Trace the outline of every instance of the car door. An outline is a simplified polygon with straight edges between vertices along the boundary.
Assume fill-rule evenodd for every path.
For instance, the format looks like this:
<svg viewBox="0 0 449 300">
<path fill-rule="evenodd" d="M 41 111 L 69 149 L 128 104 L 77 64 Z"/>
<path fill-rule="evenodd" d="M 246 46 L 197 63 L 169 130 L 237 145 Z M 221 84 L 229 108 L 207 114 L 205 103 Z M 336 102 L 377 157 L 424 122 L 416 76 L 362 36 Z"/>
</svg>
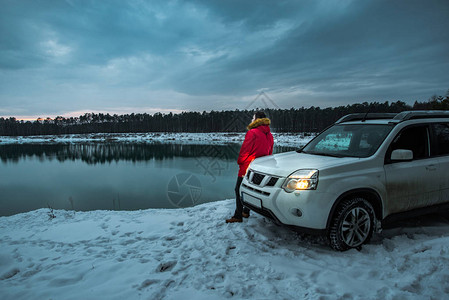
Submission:
<svg viewBox="0 0 449 300">
<path fill-rule="evenodd" d="M 437 159 L 430 157 L 430 134 L 428 125 L 417 125 L 404 128 L 395 138 L 388 149 L 384 167 L 386 179 L 387 202 L 386 204 L 387 214 L 397 213 L 438 203 L 440 195 L 439 189 L 440 189 L 438 177 L 439 175 L 439 165 Z M 413 159 L 409 161 L 390 161 L 392 150 L 400 149 L 411 150 L 413 153 Z"/>
<path fill-rule="evenodd" d="M 449 202 L 449 123 L 432 123 L 432 128 L 434 139 L 435 147 L 435 155 L 438 159 L 439 165 L 440 165 L 438 178 L 440 189 L 440 196 L 439 203 L 445 203 Z"/>
</svg>

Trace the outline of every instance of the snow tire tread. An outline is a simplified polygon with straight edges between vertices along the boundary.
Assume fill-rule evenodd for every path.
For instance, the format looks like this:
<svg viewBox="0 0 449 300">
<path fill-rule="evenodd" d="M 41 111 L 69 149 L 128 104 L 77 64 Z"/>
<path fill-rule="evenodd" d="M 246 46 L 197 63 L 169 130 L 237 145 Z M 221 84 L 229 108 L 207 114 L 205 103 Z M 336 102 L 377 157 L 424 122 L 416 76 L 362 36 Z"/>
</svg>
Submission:
<svg viewBox="0 0 449 300">
<path fill-rule="evenodd" d="M 343 218 L 347 211 L 353 208 L 358 206 L 363 208 L 369 213 L 371 225 L 369 233 L 363 244 L 368 243 L 373 233 L 375 213 L 373 208 L 371 204 L 365 199 L 360 197 L 350 198 L 342 201 L 337 208 L 332 219 L 330 227 L 328 236 L 330 245 L 334 250 L 341 251 L 345 251 L 353 248 L 349 246 L 341 239 L 340 231 Z M 360 246 L 355 248 L 362 247 Z"/>
</svg>

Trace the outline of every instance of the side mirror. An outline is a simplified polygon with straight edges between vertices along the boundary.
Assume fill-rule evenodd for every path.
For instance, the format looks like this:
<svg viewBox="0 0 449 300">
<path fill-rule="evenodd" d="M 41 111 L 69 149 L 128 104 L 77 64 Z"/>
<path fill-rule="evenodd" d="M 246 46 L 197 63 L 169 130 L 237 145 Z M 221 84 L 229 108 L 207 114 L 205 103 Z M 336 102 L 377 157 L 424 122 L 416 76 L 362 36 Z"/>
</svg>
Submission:
<svg viewBox="0 0 449 300">
<path fill-rule="evenodd" d="M 391 152 L 391 161 L 409 161 L 413 159 L 413 151 L 409 150 L 401 149 L 397 149 Z"/>
</svg>

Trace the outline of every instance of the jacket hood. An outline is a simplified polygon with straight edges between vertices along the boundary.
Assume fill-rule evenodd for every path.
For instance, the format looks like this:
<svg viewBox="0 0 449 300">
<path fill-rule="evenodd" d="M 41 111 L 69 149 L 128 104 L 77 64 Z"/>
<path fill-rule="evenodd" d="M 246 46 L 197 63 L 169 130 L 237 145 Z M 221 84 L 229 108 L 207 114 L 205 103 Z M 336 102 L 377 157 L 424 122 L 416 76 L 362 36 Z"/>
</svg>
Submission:
<svg viewBox="0 0 449 300">
<path fill-rule="evenodd" d="M 264 125 L 269 126 L 271 122 L 269 118 L 258 118 L 247 126 L 247 129 L 250 130 L 257 127 Z"/>
</svg>

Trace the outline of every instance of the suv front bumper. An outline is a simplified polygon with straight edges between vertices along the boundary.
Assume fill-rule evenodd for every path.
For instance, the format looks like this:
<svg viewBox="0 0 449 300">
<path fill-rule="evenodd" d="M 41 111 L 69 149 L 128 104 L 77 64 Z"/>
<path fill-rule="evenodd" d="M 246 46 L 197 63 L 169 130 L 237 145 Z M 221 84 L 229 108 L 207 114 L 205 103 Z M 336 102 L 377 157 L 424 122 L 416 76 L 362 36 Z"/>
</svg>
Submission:
<svg viewBox="0 0 449 300">
<path fill-rule="evenodd" d="M 252 171 L 253 174 L 244 177 L 240 190 L 242 197 L 243 204 L 252 210 L 281 224 L 291 227 L 300 231 L 311 233 L 322 233 L 326 230 L 328 218 L 332 205 L 332 199 L 335 199 L 335 195 L 328 193 L 323 193 L 318 190 L 307 190 L 290 193 L 285 192 L 281 187 L 286 178 L 280 178 L 275 176 Z M 265 177 L 261 180 L 252 181 L 254 173 Z M 277 182 L 272 186 L 266 185 L 273 177 L 278 178 Z"/>
</svg>

